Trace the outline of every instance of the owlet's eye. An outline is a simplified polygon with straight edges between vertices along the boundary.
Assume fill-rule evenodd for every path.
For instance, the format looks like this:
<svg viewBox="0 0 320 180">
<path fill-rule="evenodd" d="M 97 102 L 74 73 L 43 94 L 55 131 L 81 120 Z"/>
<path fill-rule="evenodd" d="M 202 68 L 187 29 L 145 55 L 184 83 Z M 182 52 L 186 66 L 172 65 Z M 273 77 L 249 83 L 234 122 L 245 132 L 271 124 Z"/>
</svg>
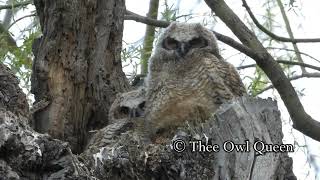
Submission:
<svg viewBox="0 0 320 180">
<path fill-rule="evenodd" d="M 208 41 L 205 39 L 201 37 L 197 38 L 195 38 L 190 41 L 189 42 L 189 43 L 192 49 L 193 48 L 202 48 L 208 46 Z"/>
<path fill-rule="evenodd" d="M 170 38 L 166 38 L 165 40 L 164 38 L 163 45 L 162 44 L 163 48 L 167 49 L 168 50 L 176 50 L 178 47 L 178 41 L 174 40 L 176 39 Z"/>
</svg>

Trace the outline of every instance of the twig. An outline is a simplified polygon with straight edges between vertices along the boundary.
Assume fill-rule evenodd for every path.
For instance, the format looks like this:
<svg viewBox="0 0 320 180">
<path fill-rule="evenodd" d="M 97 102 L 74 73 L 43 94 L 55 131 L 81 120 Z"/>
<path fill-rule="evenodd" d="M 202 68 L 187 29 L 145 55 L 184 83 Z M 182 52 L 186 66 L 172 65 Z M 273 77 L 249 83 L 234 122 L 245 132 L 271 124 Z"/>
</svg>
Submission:
<svg viewBox="0 0 320 180">
<path fill-rule="evenodd" d="M 246 9 L 254 23 L 259 29 L 268 35 L 272 38 L 278 41 L 286 42 L 299 43 L 309 43 L 320 42 L 320 38 L 302 39 L 303 38 L 296 39 L 291 39 L 286 37 L 282 37 L 275 34 L 268 30 L 262 25 L 259 22 L 255 17 L 250 8 L 245 0 L 242 0 L 243 4 L 243 5 Z"/>
<path fill-rule="evenodd" d="M 25 18 L 36 16 L 35 12 L 34 14 L 27 15 L 17 19 L 11 24 L 10 25 L 8 28 L 9 29 L 16 23 L 21 20 Z"/>
<path fill-rule="evenodd" d="M 294 39 L 294 36 L 291 28 L 290 23 L 285 11 L 282 3 L 281 0 L 277 0 L 278 5 L 280 9 L 280 11 L 282 15 L 283 19 L 285 23 L 286 28 L 289 35 L 290 39 Z M 298 61 L 298 62 L 303 63 L 305 62 L 303 60 L 300 53 L 298 52 L 300 51 L 297 44 L 296 43 L 292 43 L 293 47 L 295 51 L 296 57 Z M 302 66 L 301 65 L 301 69 L 302 73 L 307 73 L 306 69 Z"/>
<path fill-rule="evenodd" d="M 293 76 L 287 79 L 291 81 L 296 80 L 303 78 L 320 78 L 320 73 L 304 73 L 304 74 Z M 262 90 L 255 95 L 257 95 L 261 94 L 266 91 L 275 87 L 272 85 L 271 85 L 267 87 Z"/>
<path fill-rule="evenodd" d="M 320 60 L 319 60 L 312 56 L 304 52 L 299 51 L 298 53 L 306 56 L 320 63 Z M 275 49 L 280 50 L 291 51 L 296 52 L 296 51 L 292 49 L 284 48 L 270 47 L 265 47 L 268 49 Z"/>
<path fill-rule="evenodd" d="M 306 67 L 312 69 L 320 71 L 320 67 L 314 66 L 309 64 L 303 63 L 292 61 L 281 60 L 277 60 L 278 63 L 282 64 L 293 65 L 297 65 L 302 67 Z M 246 69 L 247 68 L 256 67 L 256 64 L 249 64 L 251 65 L 246 65 L 237 67 L 238 70 Z"/>
</svg>

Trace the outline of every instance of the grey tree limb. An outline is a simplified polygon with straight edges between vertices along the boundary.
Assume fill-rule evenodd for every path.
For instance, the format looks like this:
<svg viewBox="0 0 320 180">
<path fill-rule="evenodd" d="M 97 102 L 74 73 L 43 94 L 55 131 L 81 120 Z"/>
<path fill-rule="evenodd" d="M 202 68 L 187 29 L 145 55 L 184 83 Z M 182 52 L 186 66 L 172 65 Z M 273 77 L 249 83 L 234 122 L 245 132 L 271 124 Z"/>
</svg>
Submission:
<svg viewBox="0 0 320 180">
<path fill-rule="evenodd" d="M 314 73 L 304 73 L 300 75 L 296 75 L 288 78 L 289 81 L 297 80 L 303 78 L 320 78 L 320 73 L 316 73 L 318 72 Z M 271 89 L 275 87 L 272 85 L 271 85 L 267 87 L 257 93 L 257 95 L 261 94 L 266 91 Z"/>
<path fill-rule="evenodd" d="M 312 69 L 319 71 L 320 71 L 320 67 L 311 65 L 309 64 L 297 62 L 292 61 L 280 60 L 275 61 L 281 64 L 292 65 L 297 65 L 301 67 L 304 67 Z M 256 64 L 248 64 L 250 65 L 246 65 L 237 67 L 238 70 L 249 68 L 254 67 L 256 67 Z"/>
</svg>

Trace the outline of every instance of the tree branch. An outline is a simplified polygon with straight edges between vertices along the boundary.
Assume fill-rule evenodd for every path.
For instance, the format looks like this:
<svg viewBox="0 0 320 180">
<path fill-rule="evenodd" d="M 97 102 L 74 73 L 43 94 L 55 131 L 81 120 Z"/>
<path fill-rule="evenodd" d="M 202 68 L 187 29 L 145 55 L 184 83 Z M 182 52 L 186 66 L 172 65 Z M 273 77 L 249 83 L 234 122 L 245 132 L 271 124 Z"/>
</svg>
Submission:
<svg viewBox="0 0 320 180">
<path fill-rule="evenodd" d="M 14 8 L 28 5 L 33 3 L 33 0 L 28 0 L 30 1 L 26 1 L 18 3 L 11 4 L 5 5 L 0 6 L 0 10 L 6 9 L 10 9 Z"/>
<path fill-rule="evenodd" d="M 133 20 L 137 22 L 140 22 L 145 24 L 164 28 L 170 25 L 170 22 L 158 20 L 150 18 L 145 17 L 137 14 L 130 11 L 126 10 L 126 13 L 124 17 L 125 20 Z"/>
<path fill-rule="evenodd" d="M 309 64 L 303 63 L 292 61 L 281 60 L 277 60 L 278 63 L 282 64 L 293 65 L 297 65 L 303 67 L 305 67 L 319 71 L 320 71 L 320 67 L 314 66 Z M 237 67 L 238 70 L 246 69 L 247 68 L 254 67 L 257 65 L 255 64 L 249 64 L 251 65 L 246 65 Z"/>
<path fill-rule="evenodd" d="M 240 43 L 229 37 L 214 31 L 212 31 L 215 35 L 217 38 L 217 39 L 226 44 L 243 53 L 252 58 L 252 59 L 257 58 L 257 53 L 256 53 L 248 47 Z"/>
<path fill-rule="evenodd" d="M 288 78 L 288 80 L 293 81 L 293 80 L 297 80 L 303 78 L 320 78 L 320 73 L 303 73 L 305 74 L 298 75 Z M 262 90 L 255 95 L 257 95 L 261 94 L 266 91 L 271 89 L 275 87 L 272 85 L 271 85 L 267 87 Z"/>
<path fill-rule="evenodd" d="M 284 20 L 287 31 L 290 38 L 290 39 L 294 39 L 294 37 L 290 24 L 289 20 L 286 14 L 285 10 L 281 1 L 282 0 L 277 0 L 278 5 L 280 9 L 281 15 L 282 13 L 283 20 Z M 292 43 L 293 47 L 295 51 L 296 57 L 298 61 L 298 62 L 303 63 L 305 62 L 303 60 L 300 53 L 298 52 L 300 51 L 297 44 L 296 43 Z M 302 73 L 307 73 L 306 69 L 302 66 L 301 65 L 301 69 Z"/>
<path fill-rule="evenodd" d="M 309 115 L 305 111 L 301 103 L 295 90 L 289 80 L 284 73 L 279 65 L 267 51 L 259 41 L 252 31 L 251 32 L 248 28 L 241 20 L 228 6 L 223 0 L 204 0 L 207 4 L 215 13 L 232 31 L 238 38 L 241 42 L 255 52 L 258 58 L 254 58 L 257 64 L 265 73 L 271 81 L 273 85 L 278 91 L 284 103 L 285 104 L 292 119 L 294 128 L 308 136 L 320 142 L 320 122 L 316 121 Z"/>
<path fill-rule="evenodd" d="M 299 52 L 296 53 L 298 53 L 308 57 L 320 63 L 320 60 L 319 60 L 312 56 L 304 52 L 299 51 Z M 282 48 L 272 47 L 266 47 L 266 49 L 274 49 L 281 50 L 290 51 L 297 52 L 295 50 L 286 48 Z"/>
<path fill-rule="evenodd" d="M 214 31 L 212 31 L 215 35 L 217 38 L 217 39 L 226 44 L 227 44 L 232 47 L 243 53 L 252 58 L 257 58 L 257 57 L 256 53 L 246 46 L 240 43 L 229 37 Z M 133 20 L 137 22 L 143 23 L 149 25 L 165 28 L 170 25 L 170 22 L 166 21 L 158 20 L 142 16 L 135 13 L 131 12 L 127 10 L 126 13 L 124 20 Z"/>
<path fill-rule="evenodd" d="M 15 24 L 19 21 L 25 18 L 32 17 L 36 16 L 36 13 L 32 13 L 34 14 L 30 14 L 19 18 L 15 20 L 14 21 L 14 22 L 9 25 L 8 29 L 9 29 Z"/>
<path fill-rule="evenodd" d="M 255 17 L 250 8 L 245 0 L 241 0 L 243 1 L 243 5 L 256 26 L 262 31 L 268 35 L 272 38 L 278 41 L 286 42 L 297 43 L 307 43 L 320 42 L 320 38 L 304 39 L 293 39 L 285 37 L 282 37 L 275 34 L 268 30 L 262 25 L 259 22 Z"/>
</svg>

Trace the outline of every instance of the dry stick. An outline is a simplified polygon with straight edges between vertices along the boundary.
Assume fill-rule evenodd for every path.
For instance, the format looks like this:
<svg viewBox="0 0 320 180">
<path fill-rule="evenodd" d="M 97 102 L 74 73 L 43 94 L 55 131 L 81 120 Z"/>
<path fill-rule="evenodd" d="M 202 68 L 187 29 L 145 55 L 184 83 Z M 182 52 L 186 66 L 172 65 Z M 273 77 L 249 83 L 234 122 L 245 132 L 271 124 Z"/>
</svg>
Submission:
<svg viewBox="0 0 320 180">
<path fill-rule="evenodd" d="M 299 51 L 298 53 L 302 55 L 306 56 L 320 63 L 320 60 L 319 60 L 312 56 L 304 52 Z M 270 47 L 266 47 L 266 49 L 273 49 L 280 50 L 291 51 L 296 52 L 296 51 L 292 49 L 284 48 Z"/>
<path fill-rule="evenodd" d="M 297 62 L 291 61 L 281 60 L 277 60 L 278 63 L 282 64 L 293 65 L 297 65 L 301 67 L 304 67 L 312 69 L 319 71 L 320 71 L 320 67 L 314 66 L 309 64 Z M 246 65 L 237 67 L 238 70 L 246 69 L 247 68 L 256 67 L 256 64 L 248 64 L 250 65 Z"/>
<path fill-rule="evenodd" d="M 268 35 L 272 38 L 278 41 L 286 42 L 299 43 L 309 43 L 320 42 L 320 38 L 302 39 L 293 39 L 279 36 L 266 29 L 263 25 L 260 24 L 258 20 L 257 20 L 246 2 L 246 1 L 243 0 L 243 5 L 246 9 L 249 15 L 253 21 L 256 26 L 262 31 Z M 208 2 L 208 0 L 205 1 Z"/>
<path fill-rule="evenodd" d="M 303 78 L 320 78 L 320 73 L 303 73 L 305 74 L 297 75 L 289 78 L 287 78 L 291 81 Z M 273 87 L 275 86 L 271 85 L 267 87 L 257 93 L 256 95 L 262 94 L 264 92 L 270 89 L 275 88 Z"/>
<path fill-rule="evenodd" d="M 215 13 L 232 31 L 239 39 L 242 43 L 256 52 L 257 58 L 254 58 L 257 64 L 265 73 L 271 81 L 273 85 L 277 90 L 286 106 L 289 113 L 293 121 L 293 127 L 299 131 L 312 138 L 320 142 L 320 122 L 316 121 L 310 116 L 306 113 L 299 99 L 297 94 L 289 80 L 284 73 L 279 65 L 267 51 L 259 41 L 252 31 L 250 31 L 237 15 L 231 10 L 223 0 L 204 0 L 207 4 Z"/>
<path fill-rule="evenodd" d="M 278 5 L 280 9 L 282 16 L 284 20 L 287 31 L 289 35 L 290 39 L 294 39 L 294 36 L 291 28 L 290 23 L 285 11 L 282 3 L 281 0 L 277 0 Z M 303 63 L 305 62 L 303 61 L 297 44 L 293 42 L 292 44 L 295 51 L 295 52 L 298 62 Z M 302 73 L 307 73 L 306 69 L 302 66 L 300 66 L 301 68 Z"/>
<path fill-rule="evenodd" d="M 30 14 L 19 18 L 15 20 L 14 21 L 14 22 L 9 25 L 8 29 L 9 29 L 15 24 L 19 21 L 29 17 L 33 17 L 36 16 L 36 13 L 32 13 L 34 14 Z"/>
</svg>

